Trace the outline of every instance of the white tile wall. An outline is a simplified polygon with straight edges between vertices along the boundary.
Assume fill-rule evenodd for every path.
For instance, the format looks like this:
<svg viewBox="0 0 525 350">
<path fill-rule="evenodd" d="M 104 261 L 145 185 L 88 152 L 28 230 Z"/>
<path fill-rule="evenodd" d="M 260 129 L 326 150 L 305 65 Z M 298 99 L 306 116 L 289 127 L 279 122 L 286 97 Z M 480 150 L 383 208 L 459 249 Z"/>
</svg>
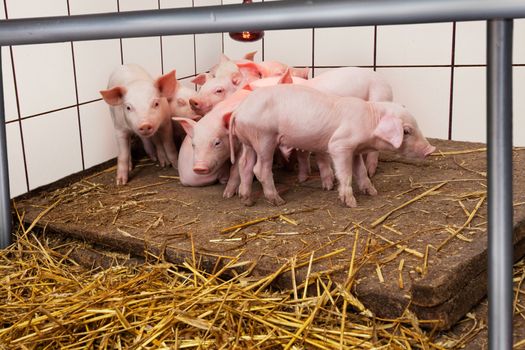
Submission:
<svg viewBox="0 0 525 350">
<path fill-rule="evenodd" d="M 291 66 L 312 66 L 312 29 L 297 29 L 295 30 L 283 30 L 265 31 L 265 60 L 275 60 L 284 62 Z"/>
<path fill-rule="evenodd" d="M 148 37 L 144 38 L 133 38 L 123 39 L 122 42 L 123 57 L 124 63 L 132 63 L 140 65 L 146 69 L 152 76 L 161 76 L 162 70 L 160 40 L 158 37 Z M 126 11 L 149 10 L 158 9 L 158 0 L 119 0 L 120 7 L 120 11 Z"/>
<path fill-rule="evenodd" d="M 26 116 L 46 112 L 52 110 L 76 104 L 75 88 L 71 47 L 70 43 L 57 43 L 55 44 L 27 45 L 13 47 L 13 54 L 15 62 L 15 68 L 20 104 L 20 112 L 22 116 Z"/>
<path fill-rule="evenodd" d="M 513 64 L 525 64 L 525 19 L 514 19 L 513 44 Z"/>
<path fill-rule="evenodd" d="M 108 160 L 117 156 L 117 146 L 114 135 L 113 124 L 110 114 L 108 105 L 103 101 L 100 101 L 80 106 L 80 114 L 84 159 L 86 168 L 99 164 L 104 161 Z"/>
<path fill-rule="evenodd" d="M 161 38 L 155 37 L 156 38 L 147 37 L 143 38 L 136 38 L 122 39 L 123 63 L 132 63 L 137 64 L 143 67 L 154 77 L 159 76 L 162 74 L 160 39 Z"/>
<path fill-rule="evenodd" d="M 164 73 L 168 72 L 173 69 L 176 69 L 177 77 L 184 77 L 196 74 L 195 72 L 194 35 L 181 35 L 177 36 L 166 36 L 162 37 L 162 45 L 164 69 Z M 192 0 L 160 0 L 160 9 L 190 7 L 192 6 Z"/>
<path fill-rule="evenodd" d="M 61 0 L 4 0 L 7 8 L 8 19 L 17 18 L 42 17 L 45 16 L 58 16 L 67 15 L 67 1 Z"/>
<path fill-rule="evenodd" d="M 335 65 L 346 66 L 372 66 L 374 62 L 374 27 L 355 27 L 353 28 L 323 28 L 315 29 L 314 62 L 315 66 L 331 66 Z"/>
<path fill-rule="evenodd" d="M 193 35 L 182 35 L 180 36 L 167 36 L 162 38 L 162 48 L 164 68 L 165 73 L 170 71 L 175 68 L 177 77 L 186 77 L 195 74 L 195 64 L 194 43 L 194 39 Z"/>
<path fill-rule="evenodd" d="M 518 146 L 525 147 L 525 99 L 523 98 L 525 95 L 525 67 L 514 67 L 513 70 L 513 145 Z"/>
<path fill-rule="evenodd" d="M 426 136 L 446 139 L 448 135 L 448 129 L 450 73 L 450 68 L 428 68 L 380 68 L 376 70 L 384 76 L 391 85 L 393 89 L 394 101 L 405 105 L 416 118 L 421 129 Z"/>
<path fill-rule="evenodd" d="M 472 22 L 458 22 L 456 26 L 456 39 L 455 64 L 461 65 L 464 64 L 486 64 L 486 44 L 487 40 L 486 33 L 486 21 L 476 21 Z M 517 19 L 514 21 L 513 38 L 513 64 L 524 64 L 525 62 L 525 33 L 525 19 Z"/>
<path fill-rule="evenodd" d="M 455 77 L 453 111 L 453 118 L 452 139 L 459 140 L 482 142 L 486 142 L 487 123 L 486 104 L 486 69 L 483 67 L 463 67 L 455 69 Z M 525 67 L 513 67 L 513 142 L 514 146 L 525 146 L 525 109 L 525 102 L 522 97 L 525 95 Z"/>
<path fill-rule="evenodd" d="M 107 88 L 108 79 L 112 71 L 121 64 L 120 43 L 118 39 L 111 39 L 109 40 L 74 42 L 75 65 L 79 103 L 95 100 L 100 98 L 99 90 Z"/>
<path fill-rule="evenodd" d="M 451 60 L 452 34 L 452 23 L 438 23 L 436 24 L 419 24 L 409 25 L 379 26 L 377 33 L 377 65 L 443 65 L 450 64 Z"/>
<path fill-rule="evenodd" d="M 74 107 L 45 115 L 27 119 L 22 121 L 22 129 L 24 137 L 24 142 L 30 190 L 54 181 L 75 172 L 82 170 L 82 163 L 80 147 L 80 139 L 77 115 L 77 109 Z"/>
<path fill-rule="evenodd" d="M 221 53 L 222 53 L 222 33 L 214 33 L 212 34 L 200 34 L 196 35 L 196 69 L 197 73 L 207 71 L 214 65 L 217 63 Z M 221 5 L 221 0 L 194 0 L 194 7 L 207 6 L 212 6 Z"/>
<path fill-rule="evenodd" d="M 453 111 L 452 138 L 458 140 L 486 142 L 486 69 L 483 67 L 463 67 L 461 68 L 456 68 L 454 74 Z"/>
<path fill-rule="evenodd" d="M 238 43 L 224 33 L 122 39 L 122 46 L 119 39 L 80 42 L 66 43 L 13 47 L 13 62 L 8 48 L 2 48 L 2 62 L 5 97 L 11 192 L 14 196 L 30 189 L 56 180 L 82 169 L 82 160 L 86 168 L 116 156 L 113 128 L 107 105 L 100 99 L 99 90 L 105 87 L 110 73 L 121 61 L 140 64 L 154 76 L 175 69 L 186 85 L 195 73 L 206 71 L 217 62 L 222 52 L 234 60 L 251 51 L 258 51 L 255 60 L 279 60 L 293 66 L 314 66 L 316 76 L 332 66 L 373 66 L 375 53 L 379 72 L 392 84 L 396 101 L 404 104 L 413 112 L 426 135 L 443 138 L 448 137 L 452 49 L 452 23 L 390 26 L 378 26 L 376 43 L 374 43 L 374 27 L 331 28 L 267 31 L 264 40 L 253 43 Z M 455 61 L 452 114 L 452 138 L 458 140 L 485 141 L 485 67 L 461 67 L 485 64 L 486 22 L 466 22 L 456 24 Z M 243 0 L 4 0 L 9 18 L 66 15 L 69 9 L 72 15 L 105 12 L 126 11 L 228 4 L 240 4 Z M 525 147 L 525 89 L 525 66 L 514 67 L 514 143 Z M 525 64 L 525 20 L 515 20 L 514 33 L 514 64 Z M 75 75 L 80 107 L 76 108 Z M 17 93 L 14 85 L 13 66 L 15 70 Z M 20 103 L 20 113 L 17 109 L 17 95 Z M 76 67 L 73 72 L 73 53 Z M 35 117 L 23 118 L 36 114 L 43 114 Z M 28 179 L 24 178 L 27 166 Z M 0 16 L 6 16 L 1 8 Z"/>
<path fill-rule="evenodd" d="M 119 5 L 120 7 L 120 11 L 130 11 L 147 10 L 158 9 L 158 1 L 156 0 L 118 0 Z"/>
<path fill-rule="evenodd" d="M 215 34 L 198 34 L 195 36 L 196 44 L 196 69 L 197 73 L 203 72 L 207 71 L 219 61 L 222 50 L 222 34 L 217 33 Z"/>
<path fill-rule="evenodd" d="M 486 64 L 486 21 L 475 21 L 473 22 L 458 22 L 456 25 L 455 60 L 455 64 L 459 65 L 472 64 Z"/>
<path fill-rule="evenodd" d="M 8 166 L 9 172 L 10 194 L 12 198 L 28 191 L 25 174 L 23 151 L 21 138 L 19 124 L 17 123 L 11 123 L 6 125 L 6 131 L 8 150 Z"/>
<path fill-rule="evenodd" d="M 113 12 L 117 12 L 117 1 L 99 0 L 69 0 L 69 4 L 70 10 L 71 15 L 88 14 L 100 13 Z"/>
</svg>

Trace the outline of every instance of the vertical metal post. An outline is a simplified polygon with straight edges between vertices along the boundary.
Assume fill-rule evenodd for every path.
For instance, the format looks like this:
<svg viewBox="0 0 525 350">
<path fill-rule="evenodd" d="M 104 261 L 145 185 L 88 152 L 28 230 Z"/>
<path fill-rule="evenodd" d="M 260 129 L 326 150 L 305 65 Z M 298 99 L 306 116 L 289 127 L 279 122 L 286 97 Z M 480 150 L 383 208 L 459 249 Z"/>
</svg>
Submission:
<svg viewBox="0 0 525 350">
<path fill-rule="evenodd" d="M 5 116 L 4 101 L 1 56 L 1 46 L 0 49 L 0 250 L 11 244 L 12 236 L 11 238 L 12 220 L 10 204 L 9 179 L 8 170 L 7 147 L 5 121 Z"/>
<path fill-rule="evenodd" d="M 512 43 L 513 21 L 509 19 L 488 20 L 487 31 L 487 101 L 488 185 L 488 265 L 489 287 L 488 291 L 489 311 L 489 349 L 496 350 L 512 349 L 513 340 L 512 335 L 513 291 L 512 286 L 513 246 L 512 242 L 513 228 L 512 163 Z"/>
</svg>

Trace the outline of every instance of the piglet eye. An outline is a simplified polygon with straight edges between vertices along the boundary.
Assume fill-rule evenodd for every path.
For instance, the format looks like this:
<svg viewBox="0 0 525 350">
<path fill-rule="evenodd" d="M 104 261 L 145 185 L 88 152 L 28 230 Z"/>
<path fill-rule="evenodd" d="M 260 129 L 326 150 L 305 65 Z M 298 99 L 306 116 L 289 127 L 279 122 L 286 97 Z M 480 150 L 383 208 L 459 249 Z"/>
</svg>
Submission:
<svg viewBox="0 0 525 350">
<path fill-rule="evenodd" d="M 126 105 L 126 109 L 127 111 L 131 111 L 132 109 L 130 105 Z"/>
<path fill-rule="evenodd" d="M 155 109 L 156 108 L 159 107 L 159 103 L 157 100 L 154 104 Z"/>
<path fill-rule="evenodd" d="M 221 144 L 221 140 L 216 140 L 214 144 L 215 146 L 219 146 Z"/>
<path fill-rule="evenodd" d="M 410 129 L 406 128 L 403 130 L 405 136 L 406 135 L 410 135 L 411 133 Z"/>
<path fill-rule="evenodd" d="M 219 94 L 223 93 L 224 90 L 222 88 L 218 88 L 216 91 L 217 94 Z"/>
</svg>

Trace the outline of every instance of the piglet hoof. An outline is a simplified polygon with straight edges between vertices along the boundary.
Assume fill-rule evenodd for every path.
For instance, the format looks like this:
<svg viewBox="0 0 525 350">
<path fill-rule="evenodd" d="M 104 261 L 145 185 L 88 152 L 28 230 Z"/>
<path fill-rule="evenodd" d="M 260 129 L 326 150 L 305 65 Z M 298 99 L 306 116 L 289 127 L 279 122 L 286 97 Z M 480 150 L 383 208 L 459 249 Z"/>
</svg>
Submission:
<svg viewBox="0 0 525 350">
<path fill-rule="evenodd" d="M 334 182 L 333 179 L 323 179 L 322 182 L 322 188 L 325 190 L 330 191 L 332 190 L 334 186 Z"/>
<path fill-rule="evenodd" d="M 226 187 L 223 193 L 223 198 L 227 198 L 225 199 L 231 198 L 237 193 L 237 189 L 226 186 Z"/>
<path fill-rule="evenodd" d="M 309 176 L 308 173 L 304 173 L 302 172 L 298 174 L 298 182 L 301 183 L 305 182 L 307 181 Z"/>
<path fill-rule="evenodd" d="M 352 195 L 341 195 L 340 198 L 343 203 L 348 207 L 354 208 L 357 207 L 357 203 L 355 197 Z"/>
<path fill-rule="evenodd" d="M 118 186 L 122 185 L 126 185 L 128 180 L 127 176 L 125 177 L 117 176 L 116 181 L 116 185 Z"/>
<path fill-rule="evenodd" d="M 360 189 L 362 193 L 367 194 L 371 196 L 376 196 L 378 193 L 376 189 L 375 188 L 372 183 L 369 183 L 369 184 L 362 186 Z"/>
<path fill-rule="evenodd" d="M 268 198 L 267 199 L 271 204 L 275 206 L 279 206 L 284 204 L 287 202 L 280 197 L 281 196 L 276 195 Z"/>
<path fill-rule="evenodd" d="M 376 196 L 378 193 L 374 186 L 372 185 L 369 189 L 368 188 L 366 193 L 370 195 L 371 196 Z"/>
<path fill-rule="evenodd" d="M 253 206 L 255 202 L 254 201 L 251 197 L 241 197 L 241 203 L 244 205 L 250 207 L 248 206 Z"/>
</svg>

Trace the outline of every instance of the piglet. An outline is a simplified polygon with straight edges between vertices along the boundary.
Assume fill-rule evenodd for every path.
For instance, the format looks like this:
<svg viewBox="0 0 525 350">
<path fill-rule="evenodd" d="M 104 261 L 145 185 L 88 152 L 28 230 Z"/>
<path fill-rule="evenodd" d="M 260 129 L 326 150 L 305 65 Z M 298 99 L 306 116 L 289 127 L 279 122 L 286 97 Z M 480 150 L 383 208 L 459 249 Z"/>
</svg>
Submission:
<svg viewBox="0 0 525 350">
<path fill-rule="evenodd" d="M 177 164 L 177 151 L 173 139 L 173 133 L 170 116 L 171 112 L 167 97 L 168 98 L 174 95 L 176 84 L 175 72 L 173 71 L 162 76 L 155 80 L 143 69 L 137 65 L 129 64 L 118 67 L 110 76 L 107 90 L 100 91 L 104 100 L 109 106 L 114 125 L 118 148 L 116 184 L 121 185 L 127 184 L 129 172 L 132 168 L 130 149 L 130 138 L 133 133 L 137 134 L 143 142 L 146 151 L 151 158 L 158 159 L 162 167 L 171 163 L 175 168 Z"/>
<path fill-rule="evenodd" d="M 215 105 L 246 85 L 258 79 L 273 76 L 278 76 L 284 74 L 288 67 L 287 65 L 277 61 L 269 61 L 257 63 L 253 62 L 253 53 L 245 55 L 245 59 L 234 61 L 223 55 L 220 62 L 217 67 L 212 68 L 212 74 L 208 73 L 204 73 L 197 76 L 193 81 L 202 86 L 197 95 L 189 100 L 194 111 L 201 115 L 208 113 Z M 297 74 L 306 78 L 308 74 L 308 68 L 292 68 L 292 75 Z"/>
<path fill-rule="evenodd" d="M 201 115 L 197 114 L 191 107 L 189 100 L 196 96 L 197 92 L 195 90 L 184 85 L 180 81 L 176 81 L 176 84 L 173 95 L 168 98 L 171 111 L 172 117 L 187 118 L 195 120 L 201 118 Z"/>
<path fill-rule="evenodd" d="M 384 78 L 372 69 L 355 67 L 343 67 L 329 70 L 309 80 L 302 79 L 298 77 L 292 77 L 292 84 L 304 85 L 325 93 L 333 94 L 337 96 L 351 96 L 360 98 L 369 101 L 392 101 L 393 97 L 392 88 Z M 369 176 L 373 176 L 376 171 L 379 156 L 378 152 L 368 152 L 365 156 L 365 162 Z M 279 77 L 271 77 L 254 81 L 249 84 L 252 89 L 256 89 L 262 87 L 275 85 Z M 308 176 L 304 171 L 299 173 L 300 182 L 306 180 Z M 302 167 L 304 170 L 309 168 Z"/>
<path fill-rule="evenodd" d="M 339 197 L 346 206 L 353 207 L 357 205 L 351 185 L 354 171 L 359 190 L 373 195 L 377 193 L 366 172 L 366 168 L 361 157 L 353 157 L 366 151 L 394 151 L 408 157 L 424 158 L 435 150 L 422 134 L 413 116 L 401 105 L 390 102 L 369 102 L 353 97 L 341 97 L 322 93 L 309 87 L 294 85 L 278 85 L 259 89 L 252 92 L 238 107 L 232 115 L 229 123 L 231 143 L 235 136 L 242 144 L 242 152 L 239 161 L 240 182 L 239 194 L 244 204 L 249 205 L 253 204 L 251 189 L 254 173 L 262 185 L 265 197 L 274 205 L 284 204 L 283 200 L 276 191 L 272 171 L 273 154 L 276 147 L 297 148 L 316 153 L 318 160 L 323 187 L 333 181 L 333 174 L 330 165 L 332 160 L 336 177 L 339 183 Z M 236 158 L 232 152 L 232 159 Z"/>
<path fill-rule="evenodd" d="M 187 135 L 182 144 L 179 155 L 178 170 L 181 183 L 185 186 L 205 186 L 216 182 L 227 183 L 223 196 L 230 199 L 236 192 L 240 181 L 238 176 L 237 165 L 232 166 L 229 160 L 231 148 L 235 150 L 235 142 L 231 144 L 228 137 L 229 117 L 234 109 L 250 94 L 249 90 L 241 89 L 218 104 L 207 114 L 197 122 L 183 118 L 174 118 L 184 129 Z"/>
</svg>

